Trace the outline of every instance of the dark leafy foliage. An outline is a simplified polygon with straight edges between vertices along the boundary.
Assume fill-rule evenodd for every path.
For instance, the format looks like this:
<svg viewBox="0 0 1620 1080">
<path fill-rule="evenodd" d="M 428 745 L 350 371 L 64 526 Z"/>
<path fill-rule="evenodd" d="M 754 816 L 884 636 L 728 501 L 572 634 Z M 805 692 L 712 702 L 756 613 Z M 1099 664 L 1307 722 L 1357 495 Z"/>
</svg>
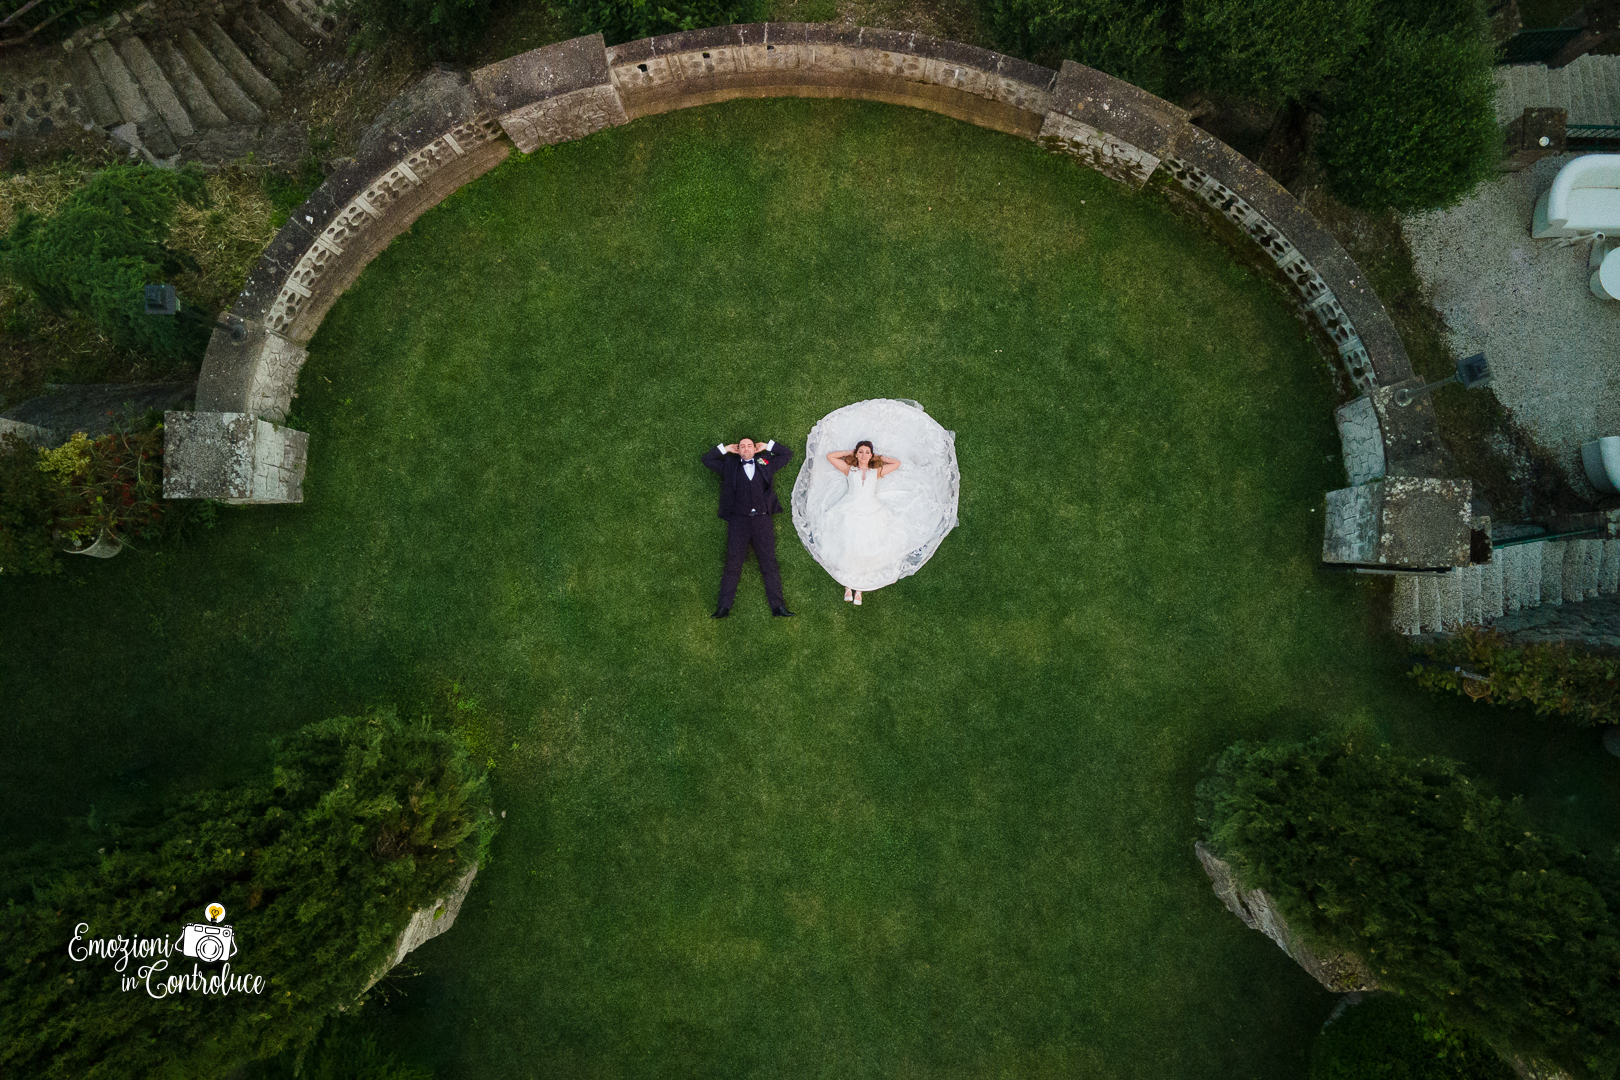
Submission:
<svg viewBox="0 0 1620 1080">
<path fill-rule="evenodd" d="M 147 316 L 143 312 L 142 287 L 197 268 L 194 258 L 165 246 L 180 200 L 200 206 L 208 199 L 201 175 L 187 170 L 166 170 L 143 165 L 114 167 L 98 173 L 49 217 L 23 212 L 0 244 L 0 270 L 30 290 L 42 304 L 55 311 L 82 310 L 119 346 L 151 356 L 181 360 L 199 357 L 209 335 L 206 327 L 174 317 Z"/>
<path fill-rule="evenodd" d="M 582 34 L 601 32 L 609 45 L 656 35 L 713 26 L 762 21 L 770 8 L 765 0 L 588 0 L 563 0 L 562 8 Z"/>
<path fill-rule="evenodd" d="M 400 36 L 414 39 L 435 56 L 454 58 L 464 57 L 479 43 L 486 28 L 494 0 L 350 0 L 345 10 L 360 23 L 361 30 L 357 43 L 362 47 L 377 47 L 391 37 Z"/>
<path fill-rule="evenodd" d="M 1591 653 L 1560 643 L 1514 646 L 1500 633 L 1470 628 L 1425 651 L 1448 666 L 1418 666 L 1411 672 L 1421 686 L 1434 691 L 1449 691 L 1487 702 L 1531 707 L 1540 715 L 1559 715 L 1582 727 L 1620 722 L 1620 657 Z M 1485 679 L 1467 677 L 1457 667 Z"/>
<path fill-rule="evenodd" d="M 0 29 L 0 43 L 11 43 L 13 48 L 21 44 L 35 45 L 56 41 L 68 36 L 74 31 L 98 18 L 126 6 L 121 0 L 43 0 L 23 12 L 28 0 L 0 0 L 0 21 L 12 17 L 11 23 Z"/>
<path fill-rule="evenodd" d="M 1444 759 L 1403 757 L 1383 748 L 1316 742 L 1301 744 L 1236 744 L 1220 756 L 1199 788 L 1199 813 L 1209 837 L 1231 861 L 1246 884 L 1265 888 L 1299 929 L 1364 957 L 1386 987 L 1404 992 L 1424 1011 L 1432 1010 L 1494 1044 L 1542 1054 L 1607 1078 L 1620 1074 L 1620 931 L 1612 914 L 1620 895 L 1613 878 L 1559 841 L 1530 827 L 1518 806 L 1487 794 Z"/>
<path fill-rule="evenodd" d="M 981 0 L 981 10 L 990 28 L 1005 49 L 1033 61 L 1055 67 L 1067 57 L 1154 92 L 1163 93 L 1169 89 L 1168 59 L 1170 3 L 1154 0 Z"/>
<path fill-rule="evenodd" d="M 1368 42 L 1377 0 L 1182 0 L 1180 44 L 1184 67 L 1182 81 L 1191 88 L 1256 98 L 1276 104 L 1301 99 L 1352 63 Z"/>
<path fill-rule="evenodd" d="M 1316 149 L 1332 192 L 1350 206 L 1408 212 L 1455 205 L 1496 172 L 1502 141 L 1495 119 L 1491 44 L 1483 36 L 1438 34 L 1417 26 L 1397 24 L 1384 27 L 1366 57 L 1343 72 L 1328 106 L 1327 125 Z"/>
<path fill-rule="evenodd" d="M 277 746 L 270 779 L 193 796 L 170 808 L 159 824 L 121 830 L 93 868 L 52 879 L 0 913 L 0 1015 L 0 1075 L 36 1078 L 216 1077 L 241 1064 L 311 1042 L 325 1018 L 350 1005 L 386 963 L 391 947 L 415 910 L 448 892 L 469 867 L 483 857 L 494 828 L 485 779 L 450 733 L 380 712 L 314 724 Z M 240 952 L 229 961 L 233 972 L 264 977 L 263 994 L 148 996 L 136 960 L 122 974 L 98 957 L 75 964 L 66 949 L 80 923 L 87 937 L 177 937 L 214 901 L 225 904 Z M 194 970 L 218 971 L 176 951 L 157 979 Z"/>
<path fill-rule="evenodd" d="M 52 526 L 60 496 L 60 489 L 51 476 L 39 468 L 39 454 L 35 447 L 13 434 L 0 435 L 0 575 L 20 573 L 54 573 L 58 568 Z"/>
<path fill-rule="evenodd" d="M 1411 1003 L 1396 995 L 1376 994 L 1348 1009 L 1326 1027 L 1314 1046 L 1309 1080 L 1514 1080 L 1516 1073 L 1496 1052 L 1469 1033 L 1446 1025 L 1438 1016 L 1416 1010 Z"/>
</svg>

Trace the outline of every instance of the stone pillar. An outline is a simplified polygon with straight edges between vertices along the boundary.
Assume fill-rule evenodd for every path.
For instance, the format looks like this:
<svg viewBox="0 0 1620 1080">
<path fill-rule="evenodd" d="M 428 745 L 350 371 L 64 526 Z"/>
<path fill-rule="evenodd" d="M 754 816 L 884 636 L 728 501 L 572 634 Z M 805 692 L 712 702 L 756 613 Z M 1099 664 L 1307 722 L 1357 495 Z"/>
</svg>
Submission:
<svg viewBox="0 0 1620 1080">
<path fill-rule="evenodd" d="M 286 503 L 303 501 L 301 487 L 309 436 L 304 432 L 282 427 L 245 413 L 201 412 L 166 412 L 163 494 L 165 498 L 210 498 L 234 504 Z"/>
<path fill-rule="evenodd" d="M 1327 493 L 1327 516 L 1322 558 L 1324 562 L 1394 570 L 1438 569 L 1471 565 L 1471 485 L 1470 481 L 1398 476 Z"/>
<path fill-rule="evenodd" d="M 609 70 L 603 35 L 595 34 L 536 49 L 487 66 L 472 73 L 472 87 L 520 151 L 528 154 L 539 147 L 585 137 L 601 129 L 629 122 Z"/>
</svg>

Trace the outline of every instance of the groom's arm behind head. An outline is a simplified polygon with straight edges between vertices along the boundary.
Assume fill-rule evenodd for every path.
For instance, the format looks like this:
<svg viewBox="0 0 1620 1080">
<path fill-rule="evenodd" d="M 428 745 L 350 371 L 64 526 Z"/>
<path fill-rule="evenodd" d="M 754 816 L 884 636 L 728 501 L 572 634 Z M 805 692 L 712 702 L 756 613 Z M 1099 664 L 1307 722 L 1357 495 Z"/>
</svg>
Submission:
<svg viewBox="0 0 1620 1080">
<path fill-rule="evenodd" d="M 771 457 L 771 464 L 773 471 L 787 464 L 793 457 L 793 450 L 783 443 L 772 440 L 772 447 L 768 452 Z"/>
<path fill-rule="evenodd" d="M 708 449 L 702 456 L 701 461 L 704 466 L 718 473 L 723 471 L 723 466 L 726 453 L 721 447 L 715 446 Z"/>
</svg>

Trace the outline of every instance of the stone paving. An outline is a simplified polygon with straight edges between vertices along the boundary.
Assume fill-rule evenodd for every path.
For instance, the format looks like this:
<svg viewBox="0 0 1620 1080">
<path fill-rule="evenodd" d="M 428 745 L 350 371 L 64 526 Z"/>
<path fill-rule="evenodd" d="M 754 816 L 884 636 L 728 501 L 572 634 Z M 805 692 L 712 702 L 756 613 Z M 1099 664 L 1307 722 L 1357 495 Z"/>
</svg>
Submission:
<svg viewBox="0 0 1620 1080">
<path fill-rule="evenodd" d="M 1483 351 L 1491 362 L 1496 396 L 1538 441 L 1557 456 L 1577 489 L 1598 498 L 1585 479 L 1579 452 L 1580 444 L 1600 436 L 1620 434 L 1620 302 L 1599 300 L 1588 288 L 1589 243 L 1560 247 L 1555 240 L 1531 240 L 1529 226 L 1536 197 L 1549 188 L 1559 168 L 1576 155 L 1559 155 L 1487 184 L 1457 208 L 1406 218 L 1403 224 L 1417 270 L 1448 327 L 1450 343 L 1459 357 Z M 1459 388 L 1445 388 L 1437 393 L 1463 393 Z"/>
</svg>

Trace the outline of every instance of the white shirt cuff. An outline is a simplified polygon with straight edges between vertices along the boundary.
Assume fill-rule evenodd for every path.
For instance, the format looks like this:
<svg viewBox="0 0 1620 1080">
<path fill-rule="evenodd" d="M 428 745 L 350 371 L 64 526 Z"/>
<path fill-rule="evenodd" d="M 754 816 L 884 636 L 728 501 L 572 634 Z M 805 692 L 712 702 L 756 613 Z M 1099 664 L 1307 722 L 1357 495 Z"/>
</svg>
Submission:
<svg viewBox="0 0 1620 1080">
<path fill-rule="evenodd" d="M 727 452 L 724 444 L 717 444 L 717 448 L 723 455 Z"/>
<path fill-rule="evenodd" d="M 775 444 L 775 440 L 769 440 L 766 445 L 768 451 L 774 451 Z"/>
</svg>

